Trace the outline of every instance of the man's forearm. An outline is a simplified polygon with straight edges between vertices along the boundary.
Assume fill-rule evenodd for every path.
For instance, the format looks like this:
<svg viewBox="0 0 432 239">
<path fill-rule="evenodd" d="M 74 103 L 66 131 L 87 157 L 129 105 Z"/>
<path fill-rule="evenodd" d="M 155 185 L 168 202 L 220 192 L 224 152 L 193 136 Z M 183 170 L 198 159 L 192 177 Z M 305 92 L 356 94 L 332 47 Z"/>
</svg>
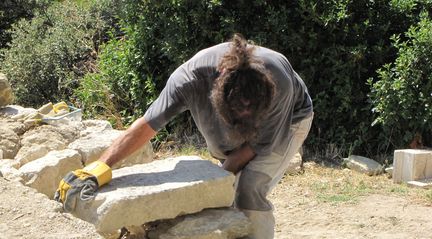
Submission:
<svg viewBox="0 0 432 239">
<path fill-rule="evenodd" d="M 245 167 L 256 155 L 256 154 L 251 147 L 247 144 L 242 147 L 229 154 L 227 159 L 224 162 L 222 167 L 226 170 L 231 172 L 235 174 L 237 173 Z"/>
<path fill-rule="evenodd" d="M 122 135 L 118 137 L 108 149 L 102 155 L 99 160 L 104 162 L 110 166 L 113 166 L 116 162 L 120 161 L 140 148 L 152 138 L 157 132 L 153 130 L 147 122 L 142 118 L 140 118 L 133 123 Z"/>
</svg>

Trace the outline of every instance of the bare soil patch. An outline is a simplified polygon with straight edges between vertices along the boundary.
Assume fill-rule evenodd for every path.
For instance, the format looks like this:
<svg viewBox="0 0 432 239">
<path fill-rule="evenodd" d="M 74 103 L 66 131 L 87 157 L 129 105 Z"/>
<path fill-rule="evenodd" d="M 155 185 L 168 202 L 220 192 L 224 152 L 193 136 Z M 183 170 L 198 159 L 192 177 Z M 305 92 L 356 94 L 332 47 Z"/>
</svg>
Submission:
<svg viewBox="0 0 432 239">
<path fill-rule="evenodd" d="M 432 238 L 432 223 L 431 190 L 409 188 L 405 185 L 396 185 L 385 175 L 372 177 L 364 175 L 345 169 L 334 169 L 313 164 L 309 164 L 302 175 L 286 176 L 270 196 L 275 208 L 276 224 L 276 239 L 299 238 L 398 238 L 402 239 L 416 238 Z"/>
</svg>

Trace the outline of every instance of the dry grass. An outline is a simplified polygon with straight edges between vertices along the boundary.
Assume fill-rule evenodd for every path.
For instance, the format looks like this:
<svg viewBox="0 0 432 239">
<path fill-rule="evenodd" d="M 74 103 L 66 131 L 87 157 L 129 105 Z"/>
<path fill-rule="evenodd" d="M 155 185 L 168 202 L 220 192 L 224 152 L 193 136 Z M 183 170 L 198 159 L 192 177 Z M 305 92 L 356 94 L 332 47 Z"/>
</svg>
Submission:
<svg viewBox="0 0 432 239">
<path fill-rule="evenodd" d="M 389 195 L 408 198 L 411 201 L 421 203 L 427 205 L 432 205 L 432 189 L 429 190 L 409 187 L 405 184 L 395 184 L 388 174 L 384 174 L 376 176 L 370 176 L 356 172 L 341 166 L 335 166 L 335 159 L 329 163 L 318 159 L 319 164 L 313 161 L 305 162 L 303 172 L 295 175 L 286 175 L 281 181 L 279 187 L 288 187 L 295 193 L 304 195 L 309 200 L 315 200 L 320 203 L 329 203 L 333 204 L 342 203 L 354 203 L 358 202 L 359 197 L 374 194 Z M 174 157 L 181 155 L 195 155 L 213 162 L 214 163 L 219 162 L 211 157 L 210 153 L 204 148 L 198 148 L 190 144 L 179 147 L 166 146 L 156 153 L 158 158 Z"/>
<path fill-rule="evenodd" d="M 360 196 L 364 196 L 372 194 L 391 195 L 401 197 L 405 197 L 411 200 L 430 205 L 432 204 L 432 189 L 428 190 L 408 187 L 406 184 L 394 184 L 388 174 L 374 176 L 370 176 L 356 172 L 346 168 L 325 166 L 312 162 L 307 162 L 304 166 L 304 172 L 296 175 L 286 175 L 280 183 L 283 186 L 292 186 L 305 193 L 308 197 L 313 197 L 320 202 L 329 203 L 356 203 Z"/>
</svg>

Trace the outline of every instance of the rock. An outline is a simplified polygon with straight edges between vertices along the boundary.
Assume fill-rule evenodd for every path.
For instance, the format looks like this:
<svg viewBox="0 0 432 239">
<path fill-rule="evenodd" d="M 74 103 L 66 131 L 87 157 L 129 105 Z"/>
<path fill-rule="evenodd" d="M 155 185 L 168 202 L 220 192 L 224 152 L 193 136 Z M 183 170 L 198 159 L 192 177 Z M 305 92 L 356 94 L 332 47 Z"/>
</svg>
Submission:
<svg viewBox="0 0 432 239">
<path fill-rule="evenodd" d="M 50 151 L 57 150 L 64 150 L 67 146 L 67 141 L 63 137 L 53 126 L 47 125 L 43 125 L 26 132 L 22 137 L 21 144 L 22 146 L 15 157 L 16 160 L 22 165 L 32 161 L 41 157 L 45 155 Z"/>
<path fill-rule="evenodd" d="M 0 115 L 10 116 L 11 118 L 16 120 L 22 118 L 23 118 L 27 115 L 36 112 L 37 110 L 33 108 L 25 108 L 21 106 L 15 105 L 8 105 L 0 109 Z"/>
<path fill-rule="evenodd" d="M 26 131 L 28 129 L 23 123 L 11 120 L 0 120 L 0 124 L 4 124 L 8 126 L 7 127 L 13 131 L 18 135 L 23 135 Z"/>
<path fill-rule="evenodd" d="M 383 170 L 383 166 L 377 162 L 371 159 L 365 157 L 354 155 L 350 155 L 349 158 L 345 159 L 344 160 L 346 164 L 346 166 L 352 170 L 369 175 L 369 176 L 382 174 Z"/>
<path fill-rule="evenodd" d="M 47 155 L 26 164 L 19 169 L 20 176 L 22 177 L 25 185 L 36 189 L 37 191 L 46 195 L 52 199 L 60 181 L 68 172 L 77 169 L 82 168 L 81 155 L 75 150 L 66 149 L 61 151 L 50 151 Z"/>
<path fill-rule="evenodd" d="M 388 166 L 390 167 L 385 168 L 385 172 L 390 175 L 394 174 L 393 173 L 393 166 Z"/>
<path fill-rule="evenodd" d="M 76 122 L 72 121 L 67 124 L 60 124 L 57 126 L 50 128 L 54 131 L 60 134 L 64 140 L 65 144 L 69 144 L 71 143 L 80 137 L 80 131 L 83 130 L 84 126 L 81 122 Z"/>
<path fill-rule="evenodd" d="M 19 137 L 13 130 L 8 127 L 8 125 L 0 125 L 0 148 L 3 152 L 3 158 L 9 159 L 13 159 L 17 153 L 19 149 L 20 145 L 20 141 Z"/>
<path fill-rule="evenodd" d="M 12 89 L 5 75 L 1 73 L 0 74 L 0 108 L 5 106 L 11 104 L 13 100 L 13 96 Z"/>
<path fill-rule="evenodd" d="M 93 133 L 82 138 L 80 138 L 70 144 L 68 148 L 76 150 L 81 154 L 83 158 L 83 162 L 87 165 L 92 162 L 98 159 L 107 148 L 112 144 L 114 140 L 122 134 L 122 131 L 116 130 L 105 130 L 95 133 Z M 128 166 L 150 162 L 153 160 L 153 153 L 152 148 L 149 142 L 140 149 L 120 162 L 113 166 L 113 169 Z"/>
<path fill-rule="evenodd" d="M 234 239 L 243 237 L 249 235 L 251 224 L 248 218 L 241 212 L 235 209 L 225 208 L 219 209 L 207 209 L 197 213 L 166 221 L 163 222 L 157 225 L 156 229 L 150 231 L 148 234 L 148 239 Z"/>
<path fill-rule="evenodd" d="M 5 178 L 11 181 L 15 181 L 22 182 L 22 178 L 20 177 L 19 172 L 17 169 L 19 165 L 15 160 L 9 159 L 2 159 L 4 160 L 0 160 L 0 172 L 3 176 Z"/>
<path fill-rule="evenodd" d="M 111 125 L 108 121 L 102 120 L 84 120 L 83 122 L 84 128 L 85 129 L 80 132 L 80 137 L 84 137 L 90 134 L 102 132 L 106 130 L 113 130 L 112 126 Z"/>
<path fill-rule="evenodd" d="M 1 160 L 0 161 L 0 169 L 4 167 L 9 167 L 17 169 L 19 168 L 19 163 L 12 159 L 3 159 Z"/>
<path fill-rule="evenodd" d="M 180 157 L 154 161 L 154 162 L 113 170 L 113 179 L 110 183 L 99 190 L 94 200 L 90 201 L 78 201 L 74 214 L 78 217 L 94 224 L 99 233 L 110 233 L 125 226 L 138 226 L 156 220 L 174 218 L 178 216 L 198 212 L 206 208 L 228 207 L 232 205 L 234 197 L 234 175 L 224 170 L 207 160 L 192 156 Z"/>
<path fill-rule="evenodd" d="M 287 168 L 286 173 L 290 174 L 294 174 L 298 173 L 302 171 L 302 157 L 300 153 L 296 153 L 292 159 L 290 160 Z"/>
</svg>

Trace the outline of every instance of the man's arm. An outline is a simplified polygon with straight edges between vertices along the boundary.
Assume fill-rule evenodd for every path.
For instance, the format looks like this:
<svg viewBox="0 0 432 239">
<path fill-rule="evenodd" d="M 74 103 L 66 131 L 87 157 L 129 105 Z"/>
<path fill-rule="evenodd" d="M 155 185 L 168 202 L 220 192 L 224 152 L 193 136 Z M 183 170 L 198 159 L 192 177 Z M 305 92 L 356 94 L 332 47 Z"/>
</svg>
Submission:
<svg viewBox="0 0 432 239">
<path fill-rule="evenodd" d="M 256 154 L 250 146 L 249 144 L 246 144 L 229 154 L 227 158 L 224 162 L 222 167 L 226 170 L 236 174 L 245 167 L 248 163 L 250 161 L 256 156 Z"/>
<path fill-rule="evenodd" d="M 147 122 L 141 117 L 132 124 L 120 137 L 115 140 L 112 144 L 102 155 L 99 159 L 100 161 L 104 162 L 111 167 L 117 162 L 120 161 L 137 150 L 155 136 L 157 132 L 153 130 Z"/>
</svg>

